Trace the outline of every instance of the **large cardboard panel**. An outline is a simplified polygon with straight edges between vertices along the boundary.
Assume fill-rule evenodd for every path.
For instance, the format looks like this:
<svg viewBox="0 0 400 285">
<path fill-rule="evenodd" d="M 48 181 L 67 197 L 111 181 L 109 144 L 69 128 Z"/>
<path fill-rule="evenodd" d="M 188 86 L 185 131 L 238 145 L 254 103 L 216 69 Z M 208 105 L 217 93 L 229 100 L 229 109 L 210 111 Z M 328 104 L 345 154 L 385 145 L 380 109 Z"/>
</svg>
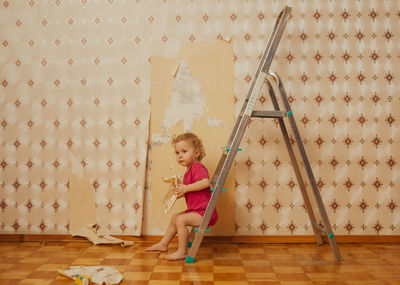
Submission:
<svg viewBox="0 0 400 285">
<path fill-rule="evenodd" d="M 214 173 L 224 147 L 229 137 L 234 121 L 234 81 L 233 64 L 234 58 L 233 43 L 219 40 L 212 42 L 204 42 L 186 45 L 181 49 L 176 58 L 166 58 L 159 56 L 152 56 L 151 61 L 152 68 L 151 77 L 151 102 L 152 106 L 150 126 L 152 150 L 151 161 L 151 218 L 150 226 L 152 230 L 165 231 L 172 214 L 186 209 L 185 199 L 179 199 L 169 214 L 165 215 L 162 200 L 168 190 L 169 185 L 162 181 L 162 177 L 178 174 L 184 174 L 186 169 L 176 164 L 171 138 L 185 131 L 191 131 L 201 138 L 205 148 L 206 156 L 202 161 L 208 169 L 211 177 Z M 217 204 L 217 210 L 219 214 L 219 221 L 213 228 L 210 235 L 232 235 L 234 231 L 234 194 L 235 188 L 233 166 L 224 185 L 227 191 L 222 193 Z M 181 96 L 182 101 L 176 100 L 176 96 Z"/>
</svg>

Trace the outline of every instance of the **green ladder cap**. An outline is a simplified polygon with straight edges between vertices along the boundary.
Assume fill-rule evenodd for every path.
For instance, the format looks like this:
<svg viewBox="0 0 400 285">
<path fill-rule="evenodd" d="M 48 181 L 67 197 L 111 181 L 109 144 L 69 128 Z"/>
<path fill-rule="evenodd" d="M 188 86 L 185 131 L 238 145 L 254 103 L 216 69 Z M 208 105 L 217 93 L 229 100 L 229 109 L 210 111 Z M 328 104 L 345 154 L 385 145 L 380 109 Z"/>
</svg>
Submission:
<svg viewBox="0 0 400 285">
<path fill-rule="evenodd" d="M 194 263 L 195 259 L 193 257 L 187 256 L 186 259 L 186 263 Z"/>
<path fill-rule="evenodd" d="M 293 115 L 292 111 L 289 111 L 287 112 L 288 116 L 292 116 Z"/>
<path fill-rule="evenodd" d="M 327 236 L 331 239 L 333 239 L 334 236 L 333 233 L 331 233 Z"/>
<path fill-rule="evenodd" d="M 192 242 L 189 241 L 188 243 L 188 247 L 191 247 L 192 246 Z"/>
<path fill-rule="evenodd" d="M 215 189 L 210 189 L 210 192 L 213 192 L 214 190 Z M 226 188 L 223 188 L 222 191 L 226 191 Z"/>
<path fill-rule="evenodd" d="M 238 148 L 237 151 L 242 151 L 242 148 Z M 229 151 L 230 149 L 231 148 L 226 148 L 226 151 Z"/>
<path fill-rule="evenodd" d="M 210 229 L 208 228 L 204 231 L 209 232 L 210 232 Z M 198 232 L 198 228 L 197 228 L 193 230 L 195 231 L 193 232 Z"/>
</svg>

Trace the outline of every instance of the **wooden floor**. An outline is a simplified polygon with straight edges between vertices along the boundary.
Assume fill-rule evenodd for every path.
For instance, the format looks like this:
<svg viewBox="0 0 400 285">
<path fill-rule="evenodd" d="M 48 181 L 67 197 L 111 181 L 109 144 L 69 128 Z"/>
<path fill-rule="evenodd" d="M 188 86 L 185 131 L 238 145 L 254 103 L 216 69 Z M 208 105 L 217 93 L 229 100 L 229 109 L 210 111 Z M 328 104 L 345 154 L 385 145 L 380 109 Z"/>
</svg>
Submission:
<svg viewBox="0 0 400 285">
<path fill-rule="evenodd" d="M 198 253 L 195 263 L 187 264 L 182 261 L 173 262 L 164 260 L 165 253 L 148 253 L 144 251 L 150 242 L 137 242 L 134 246 L 125 248 L 105 245 L 96 246 L 86 242 L 49 242 L 45 243 L 35 242 L 0 242 L 0 285 L 17 284 L 74 284 L 74 282 L 59 275 L 56 270 L 66 268 L 71 265 L 103 265 L 112 266 L 124 275 L 124 280 L 119 284 L 364 284 L 400 284 L 400 244 L 339 244 L 343 259 L 340 264 L 335 264 L 329 245 L 318 246 L 313 244 L 250 244 L 210 243 L 204 244 Z M 170 251 L 177 247 L 176 243 L 171 243 Z"/>
</svg>

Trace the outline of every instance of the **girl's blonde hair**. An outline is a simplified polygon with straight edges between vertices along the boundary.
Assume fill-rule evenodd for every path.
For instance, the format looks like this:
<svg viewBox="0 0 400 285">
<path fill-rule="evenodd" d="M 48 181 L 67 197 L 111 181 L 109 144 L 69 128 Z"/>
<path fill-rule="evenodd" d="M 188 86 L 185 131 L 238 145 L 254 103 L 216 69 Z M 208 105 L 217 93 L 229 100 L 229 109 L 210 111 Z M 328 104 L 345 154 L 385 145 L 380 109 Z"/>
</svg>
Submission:
<svg viewBox="0 0 400 285">
<path fill-rule="evenodd" d="M 197 159 L 200 161 L 202 161 L 200 160 L 206 156 L 202 142 L 195 134 L 191 133 L 184 133 L 174 137 L 172 141 L 172 145 L 174 145 L 179 142 L 182 141 L 189 141 L 192 145 L 194 148 L 194 149 L 198 151 L 198 154 Z"/>
</svg>

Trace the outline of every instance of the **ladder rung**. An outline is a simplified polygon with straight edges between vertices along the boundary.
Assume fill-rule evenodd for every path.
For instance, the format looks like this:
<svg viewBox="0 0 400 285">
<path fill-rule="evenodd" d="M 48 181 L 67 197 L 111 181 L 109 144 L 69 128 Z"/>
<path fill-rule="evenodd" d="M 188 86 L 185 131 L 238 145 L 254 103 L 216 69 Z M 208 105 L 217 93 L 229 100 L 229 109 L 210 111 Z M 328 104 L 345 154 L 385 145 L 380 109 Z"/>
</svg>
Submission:
<svg viewBox="0 0 400 285">
<path fill-rule="evenodd" d="M 312 221 L 312 225 L 313 224 L 322 232 L 326 233 L 327 232 L 326 229 L 325 229 L 315 222 Z"/>
<path fill-rule="evenodd" d="M 288 114 L 284 111 L 253 111 L 251 115 L 251 117 L 271 118 L 280 118 L 288 116 L 286 115 Z"/>
</svg>

